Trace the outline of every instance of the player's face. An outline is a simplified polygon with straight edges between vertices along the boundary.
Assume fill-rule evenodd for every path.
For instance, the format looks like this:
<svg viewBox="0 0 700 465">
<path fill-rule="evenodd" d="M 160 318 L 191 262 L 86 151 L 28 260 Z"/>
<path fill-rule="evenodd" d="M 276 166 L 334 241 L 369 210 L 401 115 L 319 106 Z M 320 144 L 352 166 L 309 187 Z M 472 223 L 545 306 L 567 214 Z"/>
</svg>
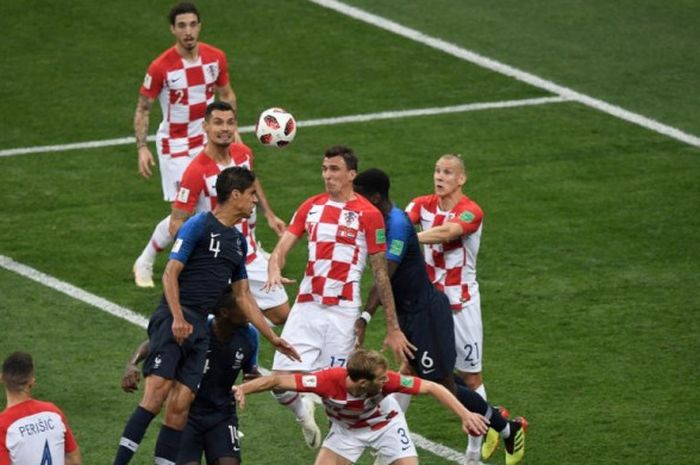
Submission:
<svg viewBox="0 0 700 465">
<path fill-rule="evenodd" d="M 258 200 L 255 189 L 255 185 L 252 185 L 237 197 L 238 209 L 242 212 L 244 217 L 248 218 L 252 215 L 254 207 Z"/>
<path fill-rule="evenodd" d="M 231 323 L 236 326 L 245 326 L 248 324 L 248 320 L 243 312 L 234 304 L 231 308 L 221 308 L 221 316 L 227 319 Z"/>
<path fill-rule="evenodd" d="M 379 367 L 375 372 L 375 377 L 373 381 L 369 382 L 366 388 L 366 394 L 369 396 L 373 396 L 379 394 L 388 380 L 388 376 L 385 368 Z"/>
<path fill-rule="evenodd" d="M 439 196 L 445 196 L 460 190 L 466 181 L 466 178 L 459 162 L 455 160 L 447 159 L 439 159 L 435 165 L 434 178 L 434 184 L 435 194 Z"/>
<path fill-rule="evenodd" d="M 218 146 L 227 147 L 233 142 L 236 127 L 234 114 L 230 111 L 214 110 L 211 114 L 208 121 L 205 121 L 203 126 L 209 141 Z"/>
<path fill-rule="evenodd" d="M 349 170 L 342 156 L 337 156 L 324 158 L 322 166 L 322 175 L 324 182 L 326 192 L 332 195 L 337 195 L 352 189 L 352 182 L 356 174 L 355 170 Z"/>
<path fill-rule="evenodd" d="M 171 33 L 175 36 L 177 44 L 189 51 L 193 50 L 196 47 L 198 38 L 201 28 L 201 24 L 194 13 L 184 13 L 176 16 L 174 25 L 171 25 Z"/>
</svg>

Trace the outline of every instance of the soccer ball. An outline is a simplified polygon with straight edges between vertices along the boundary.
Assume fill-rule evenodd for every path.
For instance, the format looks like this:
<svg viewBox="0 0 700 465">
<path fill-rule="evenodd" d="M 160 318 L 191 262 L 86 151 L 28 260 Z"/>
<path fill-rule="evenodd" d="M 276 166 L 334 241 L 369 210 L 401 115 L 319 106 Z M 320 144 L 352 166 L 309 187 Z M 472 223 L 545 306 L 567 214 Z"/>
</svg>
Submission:
<svg viewBox="0 0 700 465">
<path fill-rule="evenodd" d="M 255 128 L 256 137 L 264 145 L 276 147 L 282 147 L 291 143 L 295 136 L 296 132 L 296 122 L 292 114 L 280 108 L 269 108 L 261 113 Z"/>
</svg>

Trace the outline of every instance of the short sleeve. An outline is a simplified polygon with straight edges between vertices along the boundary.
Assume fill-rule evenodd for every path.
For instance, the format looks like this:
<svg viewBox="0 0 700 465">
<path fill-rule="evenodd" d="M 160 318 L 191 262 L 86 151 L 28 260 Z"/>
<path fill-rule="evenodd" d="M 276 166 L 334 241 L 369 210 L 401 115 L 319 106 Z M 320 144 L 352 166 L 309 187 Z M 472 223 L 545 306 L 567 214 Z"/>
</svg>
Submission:
<svg viewBox="0 0 700 465">
<path fill-rule="evenodd" d="M 175 202 L 173 203 L 173 207 L 191 213 L 195 210 L 196 204 L 202 191 L 205 187 L 205 181 L 196 163 L 190 163 L 183 174 L 182 177 Z"/>
<path fill-rule="evenodd" d="M 296 236 L 300 237 L 304 234 L 305 230 L 305 224 L 307 215 L 313 204 L 313 198 L 306 200 L 297 210 L 294 214 L 291 220 L 287 230 Z"/>
<path fill-rule="evenodd" d="M 150 65 L 147 71 L 140 89 L 140 94 L 155 100 L 163 88 L 164 79 L 165 81 L 164 73 L 159 61 L 153 61 Z"/>
<path fill-rule="evenodd" d="M 219 59 L 219 63 L 220 67 L 219 74 L 216 81 L 216 86 L 221 87 L 229 84 L 229 78 L 227 57 L 226 57 L 225 53 L 221 52 Z"/>
<path fill-rule="evenodd" d="M 421 379 L 417 377 L 402 375 L 393 371 L 389 371 L 387 374 L 389 379 L 383 389 L 383 393 L 388 394 L 396 392 L 412 395 L 415 395 L 419 393 L 421 384 Z"/>
<path fill-rule="evenodd" d="M 185 222 L 178 232 L 169 257 L 172 260 L 176 260 L 184 264 L 189 258 L 197 243 L 201 239 L 206 220 L 206 213 L 201 213 L 190 218 Z"/>
<path fill-rule="evenodd" d="M 363 228 L 366 235 L 368 255 L 386 251 L 386 237 L 385 226 L 383 217 L 379 211 L 373 208 L 363 211 L 362 218 Z"/>
<path fill-rule="evenodd" d="M 410 236 L 413 232 L 413 226 L 408 219 L 406 215 L 403 211 L 397 209 L 393 209 L 389 217 L 387 224 L 387 248 L 386 259 L 400 264 L 406 254 L 408 241 Z"/>
<path fill-rule="evenodd" d="M 464 235 L 470 234 L 478 230 L 482 223 L 483 217 L 482 211 L 478 207 L 470 206 L 462 210 L 449 221 L 455 223 L 459 224 L 462 230 Z"/>
<path fill-rule="evenodd" d="M 421 203 L 419 198 L 415 198 L 406 206 L 405 210 L 412 224 L 418 224 L 420 220 L 420 215 Z"/>
</svg>

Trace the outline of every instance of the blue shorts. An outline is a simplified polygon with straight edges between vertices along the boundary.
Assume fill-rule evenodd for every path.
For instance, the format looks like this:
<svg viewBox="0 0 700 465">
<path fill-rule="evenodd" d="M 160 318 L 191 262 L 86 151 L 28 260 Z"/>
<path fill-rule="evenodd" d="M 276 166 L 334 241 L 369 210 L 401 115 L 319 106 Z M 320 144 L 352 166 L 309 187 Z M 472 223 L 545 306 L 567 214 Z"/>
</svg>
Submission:
<svg viewBox="0 0 700 465">
<path fill-rule="evenodd" d="M 414 359 L 410 360 L 410 364 L 418 377 L 434 381 L 439 381 L 451 375 L 455 366 L 456 356 L 454 326 L 453 317 L 448 298 L 442 292 L 436 292 L 425 306 L 414 312 L 407 312 L 398 315 L 399 324 L 401 329 L 409 341 L 417 347 Z"/>
<path fill-rule="evenodd" d="M 178 381 L 189 388 L 192 392 L 196 393 L 203 374 L 209 342 L 209 335 L 206 323 L 206 315 L 198 315 L 192 312 L 183 310 L 185 318 L 193 327 L 193 332 L 181 345 L 176 342 L 172 333 L 173 318 L 169 308 L 166 303 L 161 303 L 150 319 L 147 331 L 149 338 L 149 353 L 143 364 L 143 376 L 156 375 L 166 379 Z"/>
<path fill-rule="evenodd" d="M 222 457 L 233 457 L 241 461 L 240 442 L 238 436 L 238 422 L 236 414 L 230 411 L 221 411 L 208 409 L 202 410 L 192 409 L 189 414 L 187 425 L 181 437 L 180 446 L 176 463 L 180 465 L 193 462 L 201 463 L 202 452 L 204 451 L 207 463 L 212 464 Z"/>
</svg>

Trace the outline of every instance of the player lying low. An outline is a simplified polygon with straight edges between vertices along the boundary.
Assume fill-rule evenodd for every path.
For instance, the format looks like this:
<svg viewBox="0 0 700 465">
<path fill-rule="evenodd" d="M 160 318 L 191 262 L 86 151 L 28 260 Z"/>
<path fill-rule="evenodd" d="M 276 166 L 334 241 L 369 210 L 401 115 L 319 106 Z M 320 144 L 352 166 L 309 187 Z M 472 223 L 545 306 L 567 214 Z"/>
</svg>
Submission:
<svg viewBox="0 0 700 465">
<path fill-rule="evenodd" d="M 418 465 L 417 454 L 404 415 L 395 400 L 387 395 L 396 392 L 413 395 L 429 394 L 455 413 L 461 419 L 464 432 L 479 435 L 486 433 L 489 421 L 481 415 L 468 411 L 445 387 L 430 381 L 389 371 L 386 359 L 376 351 L 359 349 L 350 356 L 345 367 L 328 368 L 314 373 L 264 376 L 234 387 L 235 395 L 240 407 L 244 407 L 246 394 L 275 389 L 315 393 L 322 398 L 326 413 L 331 421 L 331 428 L 323 443 L 315 462 L 316 465 L 349 465 L 356 462 L 367 447 L 374 448 L 383 463 L 395 465 Z"/>
</svg>

